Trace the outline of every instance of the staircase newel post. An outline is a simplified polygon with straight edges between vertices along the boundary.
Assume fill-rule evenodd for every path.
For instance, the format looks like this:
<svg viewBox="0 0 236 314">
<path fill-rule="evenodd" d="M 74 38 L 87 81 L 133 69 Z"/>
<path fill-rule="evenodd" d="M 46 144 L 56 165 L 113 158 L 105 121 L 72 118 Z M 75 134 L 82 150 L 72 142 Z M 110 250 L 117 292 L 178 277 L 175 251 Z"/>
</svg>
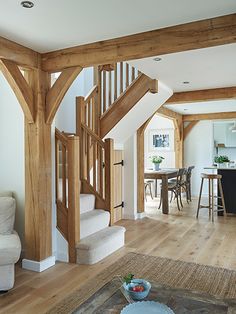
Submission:
<svg viewBox="0 0 236 314">
<path fill-rule="evenodd" d="M 105 196 L 106 208 L 109 210 L 110 214 L 110 225 L 114 224 L 114 173 L 114 166 L 113 168 L 114 162 L 114 143 L 113 139 L 105 139 Z"/>
<path fill-rule="evenodd" d="M 79 148 L 79 136 L 69 136 L 68 139 L 68 209 L 69 207 L 68 216 L 68 233 L 69 255 L 69 263 L 76 263 L 76 245 L 80 240 L 80 193 L 77 192 L 80 191 L 80 171 Z"/>
<path fill-rule="evenodd" d="M 83 121 L 84 113 L 84 97 L 80 96 L 78 97 L 76 97 L 76 135 L 80 136 L 81 134 L 81 123 L 85 121 Z"/>
<path fill-rule="evenodd" d="M 80 96 L 78 97 L 76 97 L 76 135 L 79 136 L 80 140 L 80 151 L 79 149 L 80 157 L 80 179 L 83 179 L 84 177 L 85 170 L 84 161 L 84 150 L 83 152 L 84 146 L 84 136 L 83 131 L 81 125 L 84 121 L 84 97 Z M 81 187 L 81 190 L 83 190 L 83 184 Z"/>
<path fill-rule="evenodd" d="M 98 135 L 100 135 L 100 126 L 101 108 L 101 72 L 99 66 L 94 66 L 94 85 L 98 86 L 97 87 L 97 93 L 95 97 L 95 133 Z"/>
</svg>

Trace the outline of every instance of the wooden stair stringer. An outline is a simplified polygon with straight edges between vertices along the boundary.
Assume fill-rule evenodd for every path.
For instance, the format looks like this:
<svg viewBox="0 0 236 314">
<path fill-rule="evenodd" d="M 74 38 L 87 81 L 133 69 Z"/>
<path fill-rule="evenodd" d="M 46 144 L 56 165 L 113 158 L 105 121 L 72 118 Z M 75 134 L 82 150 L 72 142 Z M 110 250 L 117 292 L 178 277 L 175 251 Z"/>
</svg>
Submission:
<svg viewBox="0 0 236 314">
<path fill-rule="evenodd" d="M 100 118 L 100 137 L 103 138 L 107 135 L 124 116 L 134 107 L 147 92 L 157 93 L 157 80 L 149 78 L 149 77 L 142 73 L 132 82 L 132 83 L 116 100 L 109 108 Z"/>
</svg>

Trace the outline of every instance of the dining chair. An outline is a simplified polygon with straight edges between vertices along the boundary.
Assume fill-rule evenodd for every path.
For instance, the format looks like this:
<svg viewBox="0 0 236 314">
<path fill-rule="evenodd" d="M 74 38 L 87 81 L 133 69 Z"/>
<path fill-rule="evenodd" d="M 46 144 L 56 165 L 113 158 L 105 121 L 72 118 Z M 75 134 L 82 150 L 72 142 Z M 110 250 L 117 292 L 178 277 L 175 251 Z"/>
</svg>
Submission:
<svg viewBox="0 0 236 314">
<path fill-rule="evenodd" d="M 188 169 L 186 177 L 186 193 L 187 201 L 191 201 L 190 202 L 192 201 L 191 186 L 191 182 L 192 172 L 195 167 L 194 166 L 190 166 L 189 168 L 188 166 Z"/>
<path fill-rule="evenodd" d="M 180 168 L 178 171 L 177 176 L 175 180 L 176 181 L 168 181 L 168 191 L 172 192 L 173 196 L 174 195 L 177 202 L 177 206 L 179 211 L 180 211 L 180 206 L 184 207 L 183 206 L 181 196 L 181 184 L 183 181 L 183 177 L 186 170 L 185 168 Z M 162 184 L 160 184 L 161 190 L 160 200 L 158 209 L 160 209 L 162 204 Z"/>
<path fill-rule="evenodd" d="M 191 167 L 185 168 L 180 184 L 182 191 L 184 191 L 186 194 L 186 199 L 187 203 L 191 202 L 191 181 L 192 171 L 195 167 L 193 166 L 189 166 Z M 174 183 L 176 182 L 176 178 L 172 179 L 170 179 L 170 182 Z M 173 196 L 174 195 L 172 191 L 170 202 L 172 202 Z M 180 194 L 180 201 L 182 208 L 182 198 Z"/>
</svg>

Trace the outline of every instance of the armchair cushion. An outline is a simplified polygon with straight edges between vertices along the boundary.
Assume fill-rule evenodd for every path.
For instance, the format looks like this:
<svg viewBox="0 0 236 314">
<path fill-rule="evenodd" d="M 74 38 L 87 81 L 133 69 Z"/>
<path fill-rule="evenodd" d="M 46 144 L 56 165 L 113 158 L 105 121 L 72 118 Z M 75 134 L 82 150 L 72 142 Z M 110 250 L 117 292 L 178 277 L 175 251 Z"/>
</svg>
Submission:
<svg viewBox="0 0 236 314">
<path fill-rule="evenodd" d="M 16 203 L 14 198 L 10 197 L 0 197 L 0 235 L 7 235 L 12 233 L 13 231 L 14 222 L 15 216 L 15 211 Z"/>
<path fill-rule="evenodd" d="M 5 265 L 13 264 L 17 262 L 20 256 L 21 248 L 21 243 L 18 234 L 14 231 L 12 234 L 8 235 L 0 235 L 0 266 Z"/>
<path fill-rule="evenodd" d="M 1 191 L 0 193 L 0 197 L 13 197 L 13 193 L 10 191 Z"/>
</svg>

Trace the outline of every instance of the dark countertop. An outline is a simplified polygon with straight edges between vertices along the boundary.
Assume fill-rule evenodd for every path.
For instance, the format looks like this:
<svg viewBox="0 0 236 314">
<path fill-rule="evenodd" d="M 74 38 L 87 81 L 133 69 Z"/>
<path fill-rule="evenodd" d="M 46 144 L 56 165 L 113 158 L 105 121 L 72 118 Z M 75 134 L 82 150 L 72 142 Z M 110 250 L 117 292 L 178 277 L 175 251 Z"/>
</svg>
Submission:
<svg viewBox="0 0 236 314">
<path fill-rule="evenodd" d="M 215 170 L 213 169 L 220 170 L 236 170 L 236 166 L 227 166 L 229 167 L 224 166 L 220 167 L 222 166 L 218 167 L 220 166 L 206 166 L 208 167 L 204 167 L 204 169 L 208 169 Z"/>
</svg>

